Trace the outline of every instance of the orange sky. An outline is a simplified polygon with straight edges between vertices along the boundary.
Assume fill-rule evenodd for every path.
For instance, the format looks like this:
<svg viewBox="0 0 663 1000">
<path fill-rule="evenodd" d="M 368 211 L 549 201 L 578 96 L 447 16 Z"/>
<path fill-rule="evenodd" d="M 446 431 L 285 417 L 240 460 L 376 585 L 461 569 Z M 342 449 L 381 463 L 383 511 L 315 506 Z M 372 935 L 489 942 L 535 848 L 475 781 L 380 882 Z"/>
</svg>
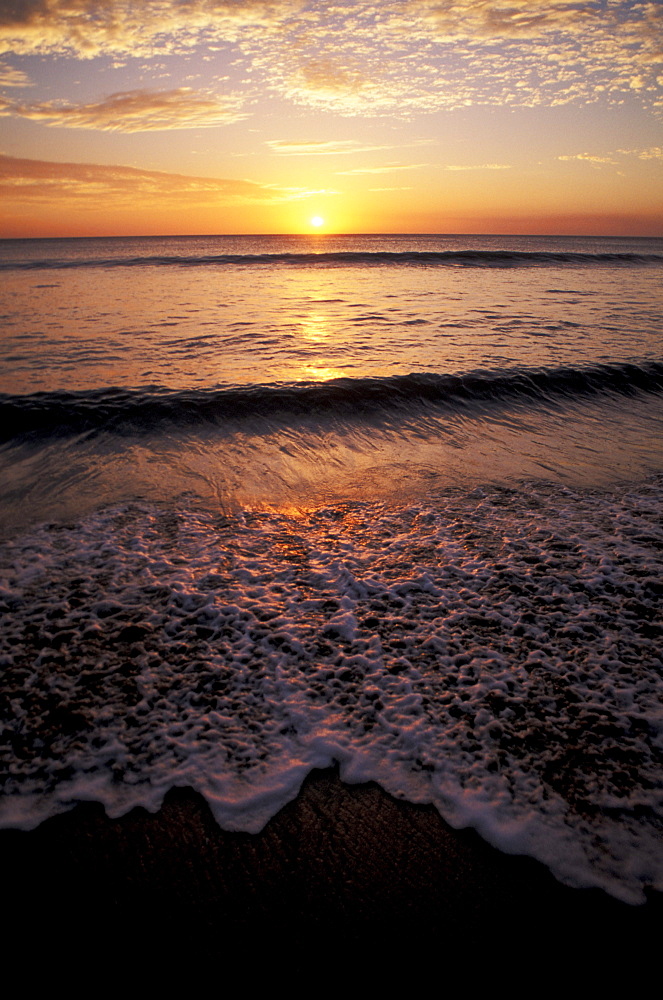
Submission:
<svg viewBox="0 0 663 1000">
<path fill-rule="evenodd" d="M 663 5 L 620 0 L 390 0 L 331 4 L 298 0 L 167 0 L 146 4 L 115 0 L 33 0 L 19 4 L 0 1 L 0 113 L 4 116 L 0 144 L 0 236 L 308 232 L 314 215 L 323 217 L 327 232 L 481 232 L 663 235 Z"/>
</svg>

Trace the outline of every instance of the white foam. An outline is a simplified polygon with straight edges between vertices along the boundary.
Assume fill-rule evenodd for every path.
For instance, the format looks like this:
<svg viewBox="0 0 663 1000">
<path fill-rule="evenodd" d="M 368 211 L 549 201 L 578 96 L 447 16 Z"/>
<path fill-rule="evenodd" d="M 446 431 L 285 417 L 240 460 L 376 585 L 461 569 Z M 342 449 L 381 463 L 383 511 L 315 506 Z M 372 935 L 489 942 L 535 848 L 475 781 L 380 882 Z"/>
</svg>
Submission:
<svg viewBox="0 0 663 1000">
<path fill-rule="evenodd" d="M 396 796 L 434 804 L 451 824 L 473 827 L 503 851 L 534 855 L 568 884 L 599 886 L 629 903 L 641 901 L 647 885 L 663 889 L 661 752 L 663 748 L 659 606 L 663 536 L 659 516 L 662 485 L 655 481 L 627 491 L 575 491 L 543 484 L 450 493 L 413 505 L 348 504 L 297 512 L 250 512 L 228 519 L 189 498 L 169 508 L 147 503 L 105 509 L 73 525 L 46 526 L 2 546 L 0 566 L 0 603 L 6 612 L 0 642 L 3 669 L 5 793 L 0 803 L 1 825 L 29 828 L 80 800 L 100 800 L 114 817 L 139 804 L 155 811 L 169 787 L 190 785 L 204 794 L 222 827 L 255 832 L 297 792 L 309 770 L 338 762 L 345 782 L 375 780 Z"/>
</svg>

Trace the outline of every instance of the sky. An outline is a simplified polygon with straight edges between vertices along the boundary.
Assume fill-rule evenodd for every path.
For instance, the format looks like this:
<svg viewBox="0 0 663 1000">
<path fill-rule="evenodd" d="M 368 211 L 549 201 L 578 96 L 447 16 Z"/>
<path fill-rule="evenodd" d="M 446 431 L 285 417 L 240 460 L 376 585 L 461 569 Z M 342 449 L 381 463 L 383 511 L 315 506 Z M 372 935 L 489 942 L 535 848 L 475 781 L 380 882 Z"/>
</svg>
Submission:
<svg viewBox="0 0 663 1000">
<path fill-rule="evenodd" d="M 663 236 L 663 1 L 603 0 L 393 0 L 328 3 L 295 0 L 0 0 L 0 237 L 268 233 L 494 233 Z"/>
</svg>

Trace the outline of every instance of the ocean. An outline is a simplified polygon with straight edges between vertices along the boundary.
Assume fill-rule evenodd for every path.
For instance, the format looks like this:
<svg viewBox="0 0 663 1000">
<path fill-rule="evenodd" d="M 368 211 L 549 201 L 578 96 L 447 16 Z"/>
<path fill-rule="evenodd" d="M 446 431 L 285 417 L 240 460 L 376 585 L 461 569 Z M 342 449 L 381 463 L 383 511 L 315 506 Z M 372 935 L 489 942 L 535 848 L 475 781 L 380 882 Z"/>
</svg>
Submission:
<svg viewBox="0 0 663 1000">
<path fill-rule="evenodd" d="M 101 801 L 112 818 L 140 805 L 155 812 L 170 788 L 183 785 L 201 792 L 223 829 L 256 832 L 297 793 L 310 770 L 336 765 L 344 782 L 375 781 L 400 800 L 434 804 L 448 824 L 474 828 L 499 850 L 536 857 L 567 885 L 599 887 L 625 902 L 643 902 L 647 888 L 663 889 L 663 689 L 661 599 L 663 588 L 663 239 L 472 236 L 325 236 L 1 240 L 0 505 L 1 826 L 28 829 L 82 801 Z"/>
</svg>

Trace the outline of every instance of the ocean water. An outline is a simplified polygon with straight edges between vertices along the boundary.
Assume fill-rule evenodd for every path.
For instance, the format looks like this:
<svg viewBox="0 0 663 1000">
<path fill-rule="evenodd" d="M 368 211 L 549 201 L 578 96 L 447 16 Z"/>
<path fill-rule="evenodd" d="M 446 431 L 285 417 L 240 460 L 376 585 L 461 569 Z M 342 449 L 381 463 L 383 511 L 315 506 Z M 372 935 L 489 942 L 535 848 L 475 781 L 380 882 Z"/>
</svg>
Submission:
<svg viewBox="0 0 663 1000">
<path fill-rule="evenodd" d="M 396 797 L 434 804 L 452 826 L 471 826 L 505 852 L 532 855 L 570 886 L 598 886 L 626 902 L 641 902 L 648 887 L 663 888 L 663 688 L 661 600 L 663 589 L 663 240 L 436 236 L 316 237 L 227 237 L 5 241 L 0 242 L 0 666 L 1 825 L 27 829 L 82 800 L 102 801 L 112 817 L 139 805 L 155 811 L 171 786 L 192 786 L 202 793 L 224 829 L 257 831 L 294 796 L 310 769 L 337 764 L 346 782 L 375 780 Z"/>
</svg>

